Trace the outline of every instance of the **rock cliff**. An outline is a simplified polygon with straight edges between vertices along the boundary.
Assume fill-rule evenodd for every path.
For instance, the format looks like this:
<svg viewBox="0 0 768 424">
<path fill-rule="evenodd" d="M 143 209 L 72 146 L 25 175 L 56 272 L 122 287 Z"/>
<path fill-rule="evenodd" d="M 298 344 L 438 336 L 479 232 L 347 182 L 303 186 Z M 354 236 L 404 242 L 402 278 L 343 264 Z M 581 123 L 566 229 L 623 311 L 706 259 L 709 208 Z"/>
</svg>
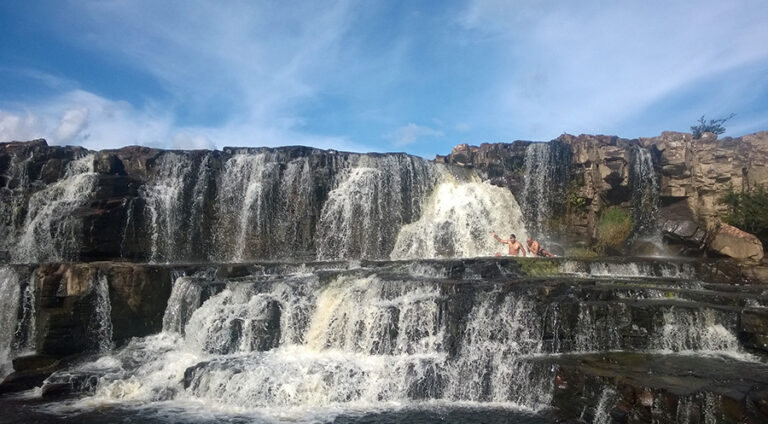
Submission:
<svg viewBox="0 0 768 424">
<path fill-rule="evenodd" d="M 674 241 L 700 245 L 714 237 L 727 208 L 717 200 L 731 187 L 737 191 L 748 190 L 758 184 L 768 183 L 768 132 L 761 132 L 737 138 L 718 139 L 714 134 L 706 133 L 700 140 L 693 140 L 690 133 L 664 132 L 658 137 L 634 139 L 597 135 L 563 135 L 549 143 L 570 150 L 571 173 L 560 181 L 552 181 L 553 185 L 568 185 L 568 193 L 559 200 L 567 205 L 559 221 L 567 238 L 585 241 L 595 236 L 597 219 L 602 211 L 611 206 L 619 206 L 630 210 L 634 208 L 633 197 L 639 191 L 635 181 L 640 163 L 638 152 L 646 151 L 650 156 L 653 172 L 651 178 L 658 185 L 658 212 L 659 222 Z M 457 145 L 448 156 L 437 156 L 438 161 L 473 168 L 494 184 L 505 186 L 520 196 L 525 185 L 524 172 L 527 148 L 535 143 L 525 141 L 516 141 L 512 143 L 483 144 L 479 146 Z"/>
</svg>

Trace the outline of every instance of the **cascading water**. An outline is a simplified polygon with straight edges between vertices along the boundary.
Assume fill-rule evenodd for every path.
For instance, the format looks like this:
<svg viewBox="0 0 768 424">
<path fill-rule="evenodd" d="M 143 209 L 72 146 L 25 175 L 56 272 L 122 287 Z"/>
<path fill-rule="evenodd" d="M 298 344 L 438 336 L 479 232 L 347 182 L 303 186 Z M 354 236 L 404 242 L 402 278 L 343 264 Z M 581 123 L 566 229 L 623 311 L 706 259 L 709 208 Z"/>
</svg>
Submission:
<svg viewBox="0 0 768 424">
<path fill-rule="evenodd" d="M 509 190 L 481 182 L 475 173 L 405 155 L 361 155 L 303 149 L 227 149 L 223 152 L 151 152 L 137 160 L 147 163 L 142 181 L 126 175 L 94 173 L 94 155 L 69 157 L 43 181 L 25 156 L 18 156 L 3 177 L 2 197 L 15 188 L 28 194 L 30 208 L 0 205 L 0 211 L 20 210 L 4 222 L 3 232 L 24 220 L 35 231 L 14 233 L 1 246 L 16 261 L 76 259 L 78 238 L 84 231 L 72 216 L 109 216 L 125 227 L 120 241 L 127 258 L 157 262 L 249 262 L 242 264 L 45 264 L 28 274 L 29 267 L 0 267 L 0 375 L 8 374 L 10 360 L 35 350 L 35 307 L 41 308 L 40 357 L 61 346 L 60 335 L 45 328 L 51 324 L 85 331 L 96 359 L 55 372 L 38 392 L 46 396 L 70 394 L 66 407 L 142 415 L 131 408 L 215 412 L 247 416 L 244 420 L 322 422 L 388 410 L 502 408 L 497 418 L 527 410 L 539 418 L 561 407 L 564 392 L 582 417 L 608 423 L 627 400 L 608 378 L 635 366 L 637 379 L 654 379 L 652 387 L 690 377 L 673 374 L 683 366 L 701 367 L 691 356 L 715 366 L 695 368 L 694 376 L 721 385 L 722 375 L 711 376 L 711 369 L 744 379 L 727 387 L 730 391 L 756 384 L 766 368 L 747 352 L 750 331 L 744 322 L 762 314 L 768 292 L 695 279 L 685 262 L 484 258 L 505 249 L 487 234 L 550 237 L 549 219 L 560 216 L 570 171 L 558 144 L 531 144 L 527 150 L 522 210 Z M 688 391 L 676 405 L 642 392 L 644 405 L 655 417 L 676 416 L 721 420 L 726 400 L 710 387 Z M 633 159 L 632 187 L 657 187 L 650 152 L 639 148 Z M 127 192 L 126 208 L 102 204 L 91 193 L 116 188 Z M 638 194 L 639 223 L 646 229 L 659 193 Z M 162 332 L 144 337 L 123 336 L 159 326 L 162 313 Z M 669 365 L 656 375 L 641 369 L 655 360 Z M 146 308 L 154 311 L 135 325 L 125 321 Z M 154 297 L 143 305 L 147 293 L 167 296 L 165 312 Z M 171 278 L 154 287 L 156 275 Z M 98 169 L 105 168 L 105 157 L 98 156 Z M 730 366 L 748 370 L 728 374 Z M 346 261 L 314 263 L 314 259 Z"/>
<path fill-rule="evenodd" d="M 106 275 L 100 274 L 93 283 L 93 304 L 92 315 L 89 322 L 89 332 L 91 336 L 95 341 L 98 352 L 108 352 L 114 348 L 113 337 L 113 329 L 111 317 L 111 303 L 109 297 L 109 290 L 108 281 Z"/>
<path fill-rule="evenodd" d="M 380 278 L 374 274 L 358 275 L 352 273 L 323 284 L 314 274 L 284 276 L 270 281 L 244 280 L 227 283 L 224 289 L 207 300 L 190 314 L 183 337 L 178 334 L 180 312 L 198 302 L 199 294 L 191 294 L 190 279 L 178 278 L 167 308 L 163 334 L 133 341 L 114 356 L 116 360 L 82 366 L 81 372 L 105 366 L 93 399 L 130 400 L 172 399 L 191 400 L 240 408 L 301 412 L 307 408 L 367 408 L 424 399 L 443 399 L 447 401 L 498 402 L 538 409 L 549 403 L 549 368 L 526 362 L 525 355 L 541 352 L 541 329 L 528 326 L 536 311 L 528 300 L 492 291 L 476 301 L 463 336 L 450 336 L 452 321 L 446 315 L 445 293 L 438 284 Z M 464 339 L 454 359 L 449 353 L 452 337 Z"/>
<path fill-rule="evenodd" d="M 164 152 L 151 163 L 150 180 L 139 189 L 139 197 L 143 202 L 144 220 L 138 220 L 133 214 L 133 207 L 129 207 L 121 246 L 122 250 L 129 231 L 134 238 L 137 233 L 148 232 L 150 248 L 148 259 L 153 262 L 170 262 L 196 258 L 208 244 L 205 238 L 206 218 L 206 198 L 208 197 L 211 154 L 193 156 L 179 152 Z"/>
<path fill-rule="evenodd" d="M 11 251 L 12 261 L 25 263 L 69 259 L 79 247 L 82 223 L 71 215 L 76 209 L 86 205 L 95 187 L 97 175 L 94 171 L 94 154 L 88 154 L 68 163 L 63 178 L 31 195 L 27 205 L 27 213 L 15 246 Z"/>
<path fill-rule="evenodd" d="M 386 258 L 391 252 L 400 227 L 415 220 L 421 212 L 423 202 L 438 180 L 450 177 L 449 173 L 438 165 L 404 155 L 376 157 L 363 156 L 339 176 L 335 188 L 329 193 L 328 198 L 322 209 L 317 237 L 319 259 L 350 258 Z"/>
<path fill-rule="evenodd" d="M 222 231 L 217 233 L 216 245 L 224 251 L 218 255 L 234 261 L 241 261 L 251 256 L 250 252 L 246 252 L 246 248 L 264 242 L 265 234 L 270 228 L 272 220 L 269 215 L 272 211 L 270 207 L 276 200 L 275 184 L 278 180 L 277 173 L 279 169 L 276 163 L 272 162 L 268 153 L 237 154 L 228 160 L 220 179 L 221 189 L 218 196 L 217 203 L 219 210 L 217 216 Z"/>
<path fill-rule="evenodd" d="M 665 351 L 680 352 L 692 351 L 717 352 L 730 353 L 734 355 L 739 355 L 741 351 L 739 341 L 735 334 L 724 325 L 726 320 L 715 311 L 711 309 L 697 309 L 673 308 L 663 313 L 663 328 L 651 342 L 651 347 Z M 734 323 L 730 323 L 729 327 L 735 327 Z"/>
<path fill-rule="evenodd" d="M 19 302 L 21 299 L 20 286 L 17 273 L 9 267 L 0 267 L 0 380 L 12 372 L 11 360 L 14 352 L 14 346 L 15 334 L 17 330 L 19 307 Z"/>
<path fill-rule="evenodd" d="M 518 204 L 512 194 L 506 189 L 475 181 L 476 182 L 442 182 L 435 188 L 418 221 L 403 226 L 399 233 L 391 254 L 392 259 L 493 256 L 495 252 L 506 252 L 506 248 L 490 237 L 489 231 L 496 231 L 505 238 L 514 232 L 519 240 L 525 240 L 527 235 Z"/>
<path fill-rule="evenodd" d="M 155 176 L 153 183 L 143 186 L 140 195 L 146 201 L 146 211 L 149 217 L 149 224 L 152 228 L 150 260 L 155 261 L 173 259 L 174 252 L 181 248 L 187 243 L 177 243 L 179 232 L 185 221 L 183 214 L 184 209 L 184 188 L 187 183 L 192 167 L 191 160 L 185 155 L 170 152 L 161 156 L 155 163 Z M 184 254 L 177 257 L 184 257 Z"/>
<path fill-rule="evenodd" d="M 532 143 L 527 147 L 524 162 L 524 185 L 520 202 L 524 219 L 530 235 L 538 240 L 548 241 L 552 235 L 551 222 L 563 212 L 570 175 L 570 151 L 559 143 L 552 142 L 548 143 Z"/>
<path fill-rule="evenodd" d="M 161 403 L 181 408 L 197 405 L 200 409 L 254 414 L 264 420 L 331 421 L 339 414 L 423 405 L 468 405 L 475 408 L 488 406 L 543 412 L 555 399 L 559 363 L 574 355 L 601 355 L 636 349 L 655 355 L 716 353 L 737 362 L 751 359 L 730 354 L 740 349 L 731 329 L 738 317 L 727 310 L 715 313 L 677 299 L 656 296 L 668 281 L 661 277 L 644 281 L 615 283 L 604 277 L 582 281 L 566 279 L 542 285 L 489 280 L 471 282 L 473 262 L 486 270 L 483 260 L 372 263 L 372 267 L 339 268 L 327 263 L 298 266 L 260 264 L 245 275 L 220 280 L 214 268 L 176 275 L 163 320 L 162 333 L 132 340 L 119 350 L 105 352 L 100 359 L 50 377 L 48 385 L 70 380 L 89 393 L 79 407 L 105 403 Z M 576 412 L 605 419 L 620 397 L 604 385 L 593 389 L 594 402 Z M 109 297 L 107 282 L 100 273 L 94 288 L 96 306 Z M 695 282 L 680 281 L 669 289 L 697 287 Z M 109 315 L 97 306 L 98 316 Z M 652 311 L 654 319 L 642 318 Z"/>
<path fill-rule="evenodd" d="M 636 145 L 631 151 L 632 152 L 629 182 L 632 192 L 632 216 L 634 224 L 635 238 L 648 240 L 659 246 L 661 245 L 661 235 L 657 222 L 659 203 L 659 187 L 650 150 Z"/>
<path fill-rule="evenodd" d="M 602 391 L 595 410 L 595 414 L 593 422 L 595 424 L 609 424 L 613 421 L 610 415 L 610 409 L 615 402 L 615 398 L 617 394 L 614 388 L 610 387 L 606 387 Z"/>
<path fill-rule="evenodd" d="M 0 267 L 0 381 L 13 371 L 11 361 L 14 357 L 33 351 L 35 347 L 35 283 L 33 275 L 25 284 L 23 274 L 11 267 Z"/>
</svg>

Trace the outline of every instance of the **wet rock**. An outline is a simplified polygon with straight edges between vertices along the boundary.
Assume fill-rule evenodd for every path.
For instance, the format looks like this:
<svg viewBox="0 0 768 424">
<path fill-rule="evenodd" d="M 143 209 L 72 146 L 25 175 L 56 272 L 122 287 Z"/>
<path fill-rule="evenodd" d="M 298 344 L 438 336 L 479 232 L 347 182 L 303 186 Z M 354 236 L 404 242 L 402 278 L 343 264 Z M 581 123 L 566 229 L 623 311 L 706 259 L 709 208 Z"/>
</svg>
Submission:
<svg viewBox="0 0 768 424">
<path fill-rule="evenodd" d="M 125 167 L 117 155 L 106 152 L 101 152 L 95 157 L 94 168 L 96 172 L 109 175 L 126 175 Z"/>
<path fill-rule="evenodd" d="M 281 334 L 280 320 L 281 314 L 281 308 L 280 303 L 275 300 L 270 300 L 265 308 L 264 314 L 262 318 L 251 322 L 251 349 L 255 351 L 265 351 L 270 350 L 279 346 Z"/>
<path fill-rule="evenodd" d="M 83 394 L 92 393 L 98 385 L 99 376 L 97 375 L 85 372 L 58 372 L 51 375 L 42 386 L 41 395 L 43 399 L 53 399 L 62 398 L 78 394 Z"/>
<path fill-rule="evenodd" d="M 662 226 L 662 234 L 670 243 L 680 244 L 693 249 L 702 249 L 706 240 L 707 233 L 705 228 L 700 227 L 698 224 L 691 220 L 666 220 Z"/>
<path fill-rule="evenodd" d="M 6 377 L 0 384 L 0 394 L 29 390 L 38 386 L 53 372 L 60 367 L 60 362 L 57 358 L 46 355 L 33 354 L 20 357 L 14 358 L 13 363 L 14 372 Z"/>
<path fill-rule="evenodd" d="M 739 334 L 745 346 L 757 350 L 768 353 L 768 311 L 761 309 L 749 309 L 742 312 L 740 322 L 740 330 Z"/>
<path fill-rule="evenodd" d="M 762 244 L 757 237 L 728 224 L 722 223 L 714 232 L 709 241 L 709 249 L 715 253 L 733 258 L 753 261 L 758 262 L 763 259 L 763 249 Z"/>
<path fill-rule="evenodd" d="M 167 267 L 150 267 L 138 265 L 114 263 L 102 268 L 102 272 L 106 273 L 109 284 L 112 315 L 113 335 L 115 342 L 120 343 L 133 337 L 138 337 L 156 333 L 162 329 L 163 316 L 173 283 L 172 270 Z"/>
</svg>

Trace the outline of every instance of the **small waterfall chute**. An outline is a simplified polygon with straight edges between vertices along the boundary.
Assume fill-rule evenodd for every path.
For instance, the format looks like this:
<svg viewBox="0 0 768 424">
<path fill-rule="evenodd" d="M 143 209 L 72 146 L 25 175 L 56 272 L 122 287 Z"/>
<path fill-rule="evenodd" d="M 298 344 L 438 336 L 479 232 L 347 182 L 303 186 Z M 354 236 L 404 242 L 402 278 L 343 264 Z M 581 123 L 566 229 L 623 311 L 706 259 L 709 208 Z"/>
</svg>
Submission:
<svg viewBox="0 0 768 424">
<path fill-rule="evenodd" d="M 662 236 L 658 221 L 660 196 L 659 185 L 652 155 L 650 149 L 639 146 L 634 146 L 631 151 L 631 159 L 629 181 L 632 194 L 631 202 L 632 206 L 632 218 L 634 223 L 633 248 L 641 255 L 657 255 L 664 252 Z"/>
<path fill-rule="evenodd" d="M 13 371 L 11 360 L 15 352 L 14 346 L 15 334 L 17 330 L 19 307 L 19 303 L 21 299 L 21 290 L 17 273 L 9 267 L 0 267 L 0 381 L 7 375 Z"/>
<path fill-rule="evenodd" d="M 546 143 L 532 143 L 527 146 L 524 161 L 523 187 L 520 201 L 522 212 L 526 226 L 531 236 L 540 241 L 550 241 L 552 237 L 554 220 L 564 212 L 566 194 L 569 186 L 570 178 L 570 150 L 562 144 L 553 141 Z"/>
<path fill-rule="evenodd" d="M 109 283 L 106 275 L 99 272 L 92 283 L 92 289 L 93 307 L 91 316 L 89 322 L 88 331 L 91 337 L 94 339 L 97 351 L 103 353 L 111 351 L 114 347 L 113 337 L 112 312 L 111 303 L 109 295 Z"/>
</svg>

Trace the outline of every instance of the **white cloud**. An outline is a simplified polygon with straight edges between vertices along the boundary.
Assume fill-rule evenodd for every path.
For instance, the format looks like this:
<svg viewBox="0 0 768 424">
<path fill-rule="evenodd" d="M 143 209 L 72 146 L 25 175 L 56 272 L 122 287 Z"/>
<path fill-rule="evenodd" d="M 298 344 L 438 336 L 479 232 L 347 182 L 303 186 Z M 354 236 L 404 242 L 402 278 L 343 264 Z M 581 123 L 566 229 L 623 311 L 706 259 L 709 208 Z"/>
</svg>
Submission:
<svg viewBox="0 0 768 424">
<path fill-rule="evenodd" d="M 21 140 L 44 138 L 52 145 L 74 144 L 93 149 L 117 148 L 129 145 L 137 145 L 181 149 L 208 149 L 227 146 L 256 146 L 305 145 L 361 152 L 376 150 L 368 146 L 352 142 L 342 137 L 316 136 L 277 127 L 267 127 L 247 122 L 231 123 L 217 127 L 176 127 L 170 112 L 151 106 L 139 109 L 126 102 L 109 100 L 89 92 L 76 90 L 27 107 L 27 111 L 19 112 L 0 109 L 0 141 Z"/>
<path fill-rule="evenodd" d="M 89 109 L 82 107 L 73 107 L 65 111 L 61 119 L 58 127 L 54 132 L 54 136 L 57 141 L 61 143 L 65 143 L 69 141 L 79 134 L 84 129 L 87 124 Z"/>
<path fill-rule="evenodd" d="M 425 126 L 418 125 L 413 123 L 408 124 L 398 128 L 390 134 L 387 134 L 387 138 L 394 140 L 396 146 L 400 147 L 409 145 L 414 143 L 418 140 L 424 138 L 442 137 L 445 134 L 441 131 Z"/>
<path fill-rule="evenodd" d="M 367 151 L 376 149 L 352 142 L 343 137 L 307 134 L 301 130 L 303 121 L 296 109 L 315 94 L 337 55 L 340 39 L 350 22 L 348 2 L 340 1 L 329 4 L 296 4 L 289 7 L 258 6 L 250 5 L 223 7 L 217 2 L 196 1 L 182 2 L 94 2 L 70 3 L 71 13 L 57 15 L 50 27 L 70 42 L 151 75 L 161 83 L 172 99 L 141 106 L 107 98 L 78 88 L 72 83 L 32 70 L 10 69 L 64 90 L 58 95 L 21 105 L 5 103 L 0 110 L 0 139 L 44 137 L 52 144 L 73 143 L 92 148 L 110 148 L 133 144 L 175 148 L 209 148 L 215 145 L 270 145 L 302 144 L 341 150 Z M 205 121 L 207 114 L 221 111 L 219 121 L 206 124 L 185 125 L 178 122 L 176 112 L 181 108 L 197 114 L 190 122 Z M 150 99 L 158 93 L 143 93 Z"/>
<path fill-rule="evenodd" d="M 2 110 L 0 110 L 0 142 L 7 141 L 21 141 L 34 139 L 42 137 L 44 134 L 41 130 L 41 124 L 37 116 L 30 113 L 17 114 Z"/>
<path fill-rule="evenodd" d="M 457 123 L 454 127 L 455 130 L 459 132 L 466 132 L 470 130 L 471 128 L 472 127 L 468 124 L 464 122 L 459 122 L 461 123 Z"/>
</svg>

